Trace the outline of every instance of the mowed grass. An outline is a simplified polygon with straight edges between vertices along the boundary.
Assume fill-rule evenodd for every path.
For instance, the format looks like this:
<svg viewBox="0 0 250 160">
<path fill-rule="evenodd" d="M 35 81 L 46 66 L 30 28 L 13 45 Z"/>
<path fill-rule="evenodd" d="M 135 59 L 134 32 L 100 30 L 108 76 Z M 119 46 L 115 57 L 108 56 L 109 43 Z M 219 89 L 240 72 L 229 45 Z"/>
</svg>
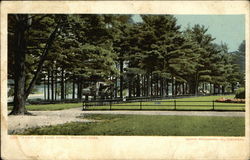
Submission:
<svg viewBox="0 0 250 160">
<path fill-rule="evenodd" d="M 61 110 L 67 109 L 74 108 L 82 107 L 82 103 L 63 103 L 61 104 L 50 104 L 34 105 L 27 105 L 26 108 L 28 111 L 46 111 Z M 10 110 L 14 107 L 12 106 L 8 106 L 8 110 Z"/>
<path fill-rule="evenodd" d="M 177 105 L 176 109 L 183 110 L 211 110 L 212 108 L 212 101 L 222 97 L 229 98 L 233 98 L 234 96 L 235 95 L 230 95 L 228 96 L 208 96 L 200 97 L 184 98 L 176 99 L 176 103 Z M 152 110 L 159 109 L 157 110 L 163 109 L 167 109 L 171 110 L 174 109 L 174 102 L 171 102 L 175 99 L 169 99 L 165 100 L 160 100 L 148 102 L 143 102 L 141 103 L 142 107 L 140 107 L 140 102 L 125 103 L 119 104 L 112 104 L 112 109 L 117 109 L 121 110 L 122 109 L 126 110 L 139 109 L 145 109 Z M 62 103 L 60 104 L 53 104 L 31 105 L 27 105 L 26 107 L 28 111 L 46 111 L 61 110 L 73 108 L 82 107 L 83 103 Z M 215 109 L 218 110 L 232 110 L 241 111 L 245 109 L 245 104 L 231 103 L 219 103 L 215 102 Z M 99 109 L 109 110 L 111 106 L 108 105 L 104 106 L 94 106 L 88 107 L 88 110 L 101 110 Z M 209 102 L 180 102 L 182 101 L 211 101 Z M 8 106 L 8 110 L 11 110 L 13 106 Z M 202 106 L 195 106 L 197 105 L 204 105 Z M 166 102 L 161 102 L 163 101 L 168 101 Z M 178 105 L 182 105 L 183 106 L 178 106 Z"/>
<path fill-rule="evenodd" d="M 234 95 L 229 95 L 225 96 L 208 96 L 200 97 L 184 98 L 174 99 L 160 100 L 148 102 L 137 102 L 118 104 L 112 104 L 111 108 L 114 109 L 124 110 L 129 109 L 139 109 L 156 110 L 165 109 L 174 110 L 172 109 L 181 110 L 212 110 L 213 108 L 213 101 L 217 99 L 222 97 L 227 98 L 234 98 Z M 222 103 L 214 102 L 214 109 L 217 110 L 229 110 L 244 111 L 245 109 L 245 104 L 233 103 Z M 104 109 L 108 110 L 110 109 L 110 105 L 100 105 L 96 106 L 95 103 L 89 103 L 90 107 L 86 108 L 89 110 L 97 110 Z M 206 101 L 204 102 L 199 102 L 201 101 Z M 187 101 L 191 101 L 192 102 L 187 102 Z M 176 102 L 176 107 L 175 108 L 175 104 Z M 176 101 L 175 103 L 174 101 L 175 99 Z"/>
<path fill-rule="evenodd" d="M 21 135 L 115 135 L 119 136 L 123 135 L 130 136 L 134 135 L 143 136 L 245 136 L 245 129 L 244 117 L 218 117 L 196 116 L 175 116 L 153 115 L 115 115 L 107 114 L 103 115 L 99 114 L 85 114 L 82 118 L 97 120 L 99 121 L 87 123 L 80 122 L 76 122 L 68 123 L 60 125 L 29 129 L 25 130 Z"/>
</svg>

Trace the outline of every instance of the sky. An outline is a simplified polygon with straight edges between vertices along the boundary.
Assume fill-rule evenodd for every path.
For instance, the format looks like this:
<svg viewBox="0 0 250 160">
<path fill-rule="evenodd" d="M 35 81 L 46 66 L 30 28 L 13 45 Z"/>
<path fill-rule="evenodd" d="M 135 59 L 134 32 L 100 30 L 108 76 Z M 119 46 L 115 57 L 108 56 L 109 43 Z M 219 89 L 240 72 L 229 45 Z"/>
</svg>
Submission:
<svg viewBox="0 0 250 160">
<path fill-rule="evenodd" d="M 227 44 L 229 49 L 229 52 L 236 51 L 243 40 L 245 40 L 245 16 L 243 15 L 174 15 L 177 19 L 177 24 L 182 26 L 181 27 L 181 31 L 188 27 L 188 25 L 192 27 L 196 24 L 204 25 L 204 26 L 208 28 L 208 29 L 207 33 L 212 35 L 215 39 L 214 42 L 218 44 L 221 44 L 222 42 Z M 141 18 L 137 15 L 132 18 L 136 21 L 141 21 Z"/>
</svg>

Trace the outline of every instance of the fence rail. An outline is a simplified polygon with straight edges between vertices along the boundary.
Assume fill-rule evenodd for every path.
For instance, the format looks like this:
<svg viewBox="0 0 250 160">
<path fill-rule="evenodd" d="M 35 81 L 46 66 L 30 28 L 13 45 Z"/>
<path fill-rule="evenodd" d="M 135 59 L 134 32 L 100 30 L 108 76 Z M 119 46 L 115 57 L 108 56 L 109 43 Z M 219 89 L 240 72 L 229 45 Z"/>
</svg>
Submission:
<svg viewBox="0 0 250 160">
<path fill-rule="evenodd" d="M 224 103 L 213 101 L 179 101 L 175 100 L 163 101 L 141 101 L 143 100 L 132 101 L 128 102 L 128 101 L 106 100 L 102 100 L 104 101 L 83 101 L 83 110 L 193 110 L 206 111 L 210 110 L 215 111 L 245 111 L 245 105 L 243 104 L 228 103 Z"/>
<path fill-rule="evenodd" d="M 192 94 L 176 95 L 160 96 L 148 96 L 134 97 L 130 97 L 122 98 L 118 97 L 111 100 L 114 101 L 121 101 L 121 102 L 125 101 L 128 103 L 136 101 L 144 101 L 142 102 L 149 101 L 155 101 L 167 99 L 173 99 L 186 98 L 195 97 L 210 96 L 219 95 L 223 96 L 226 95 L 230 95 L 233 93 L 226 93 L 222 94 L 200 94 L 196 95 Z M 33 105 L 40 104 L 38 105 L 47 104 L 52 104 L 69 103 L 80 103 L 85 100 L 81 99 L 70 99 L 68 98 L 63 100 L 59 99 L 55 100 L 46 100 L 38 98 L 36 99 L 29 99 L 25 102 L 28 104 L 35 104 Z M 109 101 L 112 99 L 97 99 L 94 101 Z M 8 105 L 13 105 L 13 101 L 9 101 L 11 102 L 8 102 Z"/>
</svg>

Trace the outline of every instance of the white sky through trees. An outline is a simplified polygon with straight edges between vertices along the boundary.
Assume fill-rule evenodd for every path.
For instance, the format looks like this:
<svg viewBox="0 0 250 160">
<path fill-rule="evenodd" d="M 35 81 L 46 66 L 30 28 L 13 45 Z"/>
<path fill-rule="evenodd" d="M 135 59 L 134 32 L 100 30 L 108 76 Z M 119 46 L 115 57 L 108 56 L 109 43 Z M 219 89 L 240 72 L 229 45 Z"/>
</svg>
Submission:
<svg viewBox="0 0 250 160">
<path fill-rule="evenodd" d="M 174 15 L 177 19 L 177 24 L 181 26 L 181 30 L 185 30 L 188 26 L 192 27 L 196 24 L 204 25 L 208 28 L 208 32 L 207 33 L 211 34 L 217 40 L 213 41 L 218 44 L 225 43 L 228 45 L 229 51 L 230 52 L 236 51 L 243 40 L 245 40 L 245 16 L 243 15 Z M 136 15 L 132 17 L 135 21 L 140 22 L 141 20 L 140 16 Z"/>
</svg>

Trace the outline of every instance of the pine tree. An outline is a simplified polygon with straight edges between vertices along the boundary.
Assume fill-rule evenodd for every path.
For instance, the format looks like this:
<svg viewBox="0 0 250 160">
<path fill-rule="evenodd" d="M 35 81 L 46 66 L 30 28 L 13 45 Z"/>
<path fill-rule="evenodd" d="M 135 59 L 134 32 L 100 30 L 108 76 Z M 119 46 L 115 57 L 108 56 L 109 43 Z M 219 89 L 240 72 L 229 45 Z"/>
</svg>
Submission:
<svg viewBox="0 0 250 160">
<path fill-rule="evenodd" d="M 217 60 L 219 51 L 217 50 L 216 49 L 212 42 L 213 42 L 214 38 L 209 34 L 206 33 L 208 29 L 204 26 L 196 25 L 191 28 L 188 28 L 185 32 L 186 36 L 189 37 L 192 42 L 193 40 L 194 46 L 194 57 L 196 57 L 194 60 L 196 65 L 195 66 L 195 71 L 193 75 L 194 76 L 190 76 L 188 82 L 189 80 L 190 90 L 191 94 L 198 94 L 198 89 L 200 82 L 211 82 L 212 80 L 211 74 L 213 73 L 214 75 L 214 79 L 213 83 L 215 83 L 219 82 L 220 77 L 219 76 L 221 73 L 221 71 L 218 71 L 219 64 L 217 64 Z M 218 73 L 212 72 L 212 70 L 217 68 Z M 219 79 L 216 80 L 216 78 L 219 78 Z"/>
<path fill-rule="evenodd" d="M 25 102 L 28 96 L 31 92 L 38 78 L 47 55 L 50 49 L 53 42 L 57 36 L 62 25 L 62 19 L 61 15 L 54 16 L 54 15 L 49 16 L 47 15 L 40 15 L 18 14 L 19 15 L 10 14 L 8 18 L 9 27 L 8 30 L 8 39 L 14 41 L 10 45 L 8 49 L 10 57 L 13 57 L 14 62 L 11 64 L 14 66 L 9 68 L 13 69 L 14 82 L 15 80 L 14 97 L 14 106 L 12 112 L 9 114 L 29 114 L 25 107 Z M 29 69 L 33 67 L 27 67 L 35 62 L 37 62 L 32 73 Z M 42 38 L 37 38 L 37 35 L 40 35 Z M 32 76 L 29 74 L 31 72 Z"/>
</svg>

